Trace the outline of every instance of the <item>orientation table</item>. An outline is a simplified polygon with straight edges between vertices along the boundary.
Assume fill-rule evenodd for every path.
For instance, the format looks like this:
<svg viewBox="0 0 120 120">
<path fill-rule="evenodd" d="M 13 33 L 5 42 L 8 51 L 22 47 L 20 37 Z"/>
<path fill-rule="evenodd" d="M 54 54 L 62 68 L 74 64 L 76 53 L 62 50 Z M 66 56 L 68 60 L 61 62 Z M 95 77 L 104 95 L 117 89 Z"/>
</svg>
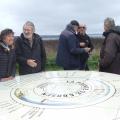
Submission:
<svg viewBox="0 0 120 120">
<path fill-rule="evenodd" d="M 13 80 L 2 82 L 0 82 L 0 120 L 120 120 L 120 75 L 101 72 L 95 71 L 80 71 L 74 70 L 76 71 L 51 71 L 32 74 L 20 76 L 18 76 Z"/>
</svg>

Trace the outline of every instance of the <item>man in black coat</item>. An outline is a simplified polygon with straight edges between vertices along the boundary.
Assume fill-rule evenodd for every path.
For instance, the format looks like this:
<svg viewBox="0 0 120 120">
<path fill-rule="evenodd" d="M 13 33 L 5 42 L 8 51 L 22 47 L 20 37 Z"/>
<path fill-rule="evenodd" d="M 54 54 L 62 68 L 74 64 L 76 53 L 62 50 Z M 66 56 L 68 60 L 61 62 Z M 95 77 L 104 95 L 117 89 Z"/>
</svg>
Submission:
<svg viewBox="0 0 120 120">
<path fill-rule="evenodd" d="M 87 29 L 85 24 L 81 24 L 79 25 L 78 34 L 77 34 L 80 44 L 80 48 L 85 48 L 86 47 L 90 48 L 90 51 L 89 52 L 85 52 L 81 54 L 80 59 L 82 66 L 81 64 L 81 69 L 84 70 L 89 70 L 89 68 L 87 64 L 87 63 L 89 56 L 93 49 L 94 48 L 92 43 L 90 37 L 87 35 L 86 30 Z"/>
<path fill-rule="evenodd" d="M 65 71 L 66 70 L 78 70 L 76 69 L 80 70 L 81 69 L 80 54 L 85 52 L 89 51 L 89 48 L 85 47 L 87 48 L 80 48 L 79 40 L 77 38 L 76 34 L 78 30 L 79 24 L 76 20 L 73 20 L 69 23 L 71 24 L 68 24 L 66 28 L 61 34 L 59 40 L 58 50 L 57 53 L 56 62 L 58 65 L 63 67 Z"/>
<path fill-rule="evenodd" d="M 2 31 L 1 30 L 0 41 L 0 81 L 4 81 L 13 79 L 15 77 L 16 65 L 16 58 L 15 54 L 14 41 L 14 32 L 10 29 L 6 29 Z"/>
<path fill-rule="evenodd" d="M 34 73 L 40 72 L 45 70 L 46 55 L 44 45 L 43 47 L 43 43 L 41 37 L 37 34 L 35 32 L 35 27 L 33 23 L 29 21 L 28 21 L 24 24 L 23 28 L 23 32 L 20 37 L 17 37 L 16 40 L 16 49 L 17 61 L 19 65 L 19 74 L 22 75 Z"/>
</svg>

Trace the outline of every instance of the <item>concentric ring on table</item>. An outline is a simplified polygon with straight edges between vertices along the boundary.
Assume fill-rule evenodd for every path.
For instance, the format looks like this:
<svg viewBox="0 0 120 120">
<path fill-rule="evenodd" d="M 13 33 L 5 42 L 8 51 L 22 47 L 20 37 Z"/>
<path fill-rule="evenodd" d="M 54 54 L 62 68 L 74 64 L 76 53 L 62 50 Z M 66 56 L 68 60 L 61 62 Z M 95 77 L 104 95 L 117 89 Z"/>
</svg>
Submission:
<svg viewBox="0 0 120 120">
<path fill-rule="evenodd" d="M 40 83 L 35 87 L 32 88 L 32 85 L 34 85 L 34 82 L 32 81 L 30 90 L 29 88 L 25 89 L 25 85 L 21 88 L 15 88 L 11 90 L 11 96 L 13 100 L 21 104 L 34 107 L 45 108 L 71 108 L 80 107 L 84 107 L 100 103 L 105 101 L 114 95 L 115 91 L 114 87 L 109 83 L 104 81 L 96 80 L 92 80 L 82 81 L 78 79 L 80 78 L 75 78 L 73 76 L 72 80 L 74 78 L 74 81 L 68 81 L 68 78 L 71 79 L 69 77 L 65 79 L 59 77 L 57 82 L 50 82 Z M 51 79 L 53 79 L 52 77 Z"/>
</svg>

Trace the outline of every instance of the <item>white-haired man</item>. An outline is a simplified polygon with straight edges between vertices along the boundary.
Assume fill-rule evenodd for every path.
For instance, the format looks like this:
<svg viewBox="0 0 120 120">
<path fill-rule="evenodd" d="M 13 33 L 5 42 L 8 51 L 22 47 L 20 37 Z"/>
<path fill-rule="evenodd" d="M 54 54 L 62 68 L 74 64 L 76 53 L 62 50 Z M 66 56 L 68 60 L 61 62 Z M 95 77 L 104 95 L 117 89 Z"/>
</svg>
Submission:
<svg viewBox="0 0 120 120">
<path fill-rule="evenodd" d="M 105 39 L 102 46 L 100 53 L 100 66 L 99 70 L 103 72 L 107 72 L 112 73 L 120 74 L 120 28 L 119 26 L 115 26 L 115 24 L 114 19 L 110 18 L 106 18 L 104 21 L 104 31 L 103 35 L 105 36 Z"/>
<path fill-rule="evenodd" d="M 34 73 L 40 72 L 44 70 L 45 69 L 45 65 L 46 57 L 45 51 L 41 37 L 37 34 L 35 32 L 35 27 L 33 23 L 29 21 L 28 21 L 24 24 L 23 28 L 23 32 L 20 36 L 20 37 L 17 38 L 16 43 L 16 49 L 17 61 L 19 65 L 19 74 L 22 75 Z"/>
</svg>

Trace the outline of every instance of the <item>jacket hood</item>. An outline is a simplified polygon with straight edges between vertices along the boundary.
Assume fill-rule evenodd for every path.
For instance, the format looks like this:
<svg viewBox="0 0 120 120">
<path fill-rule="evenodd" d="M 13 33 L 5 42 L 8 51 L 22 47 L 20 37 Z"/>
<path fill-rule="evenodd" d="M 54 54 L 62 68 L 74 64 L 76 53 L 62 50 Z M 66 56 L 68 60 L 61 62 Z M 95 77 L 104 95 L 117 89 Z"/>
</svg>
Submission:
<svg viewBox="0 0 120 120">
<path fill-rule="evenodd" d="M 111 29 L 111 31 L 116 33 L 120 35 L 120 26 L 115 26 L 115 27 Z"/>
<path fill-rule="evenodd" d="M 114 27 L 108 31 L 107 32 L 103 32 L 103 36 L 107 37 L 110 33 L 115 33 L 120 35 L 120 26 L 116 26 Z"/>
</svg>

